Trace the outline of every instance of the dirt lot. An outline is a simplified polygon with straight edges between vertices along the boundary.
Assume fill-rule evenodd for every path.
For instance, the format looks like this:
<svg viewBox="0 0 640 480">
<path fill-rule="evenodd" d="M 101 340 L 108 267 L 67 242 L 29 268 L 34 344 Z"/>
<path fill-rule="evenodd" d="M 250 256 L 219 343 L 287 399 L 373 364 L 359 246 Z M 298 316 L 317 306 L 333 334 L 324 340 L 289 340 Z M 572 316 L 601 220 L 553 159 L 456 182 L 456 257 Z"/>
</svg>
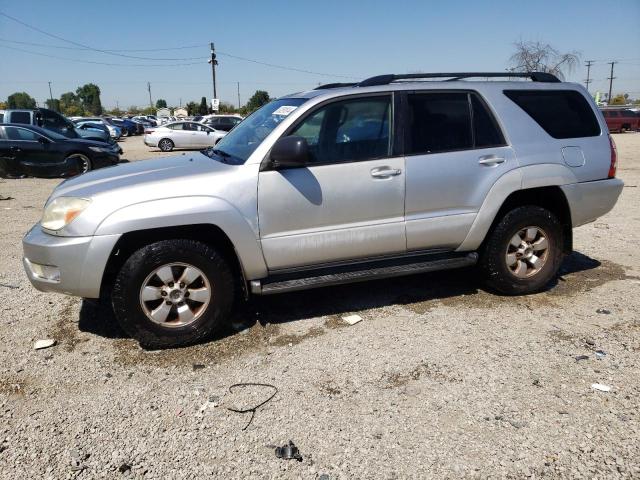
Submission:
<svg viewBox="0 0 640 480">
<path fill-rule="evenodd" d="M 611 214 L 575 232 L 575 253 L 565 261 L 559 282 L 545 293 L 517 298 L 498 297 L 478 289 L 469 271 L 449 272 L 257 299 L 237 312 L 231 329 L 210 343 L 175 351 L 145 352 L 122 334 L 107 311 L 78 299 L 38 292 L 29 285 L 21 265 L 21 237 L 39 218 L 42 206 L 57 180 L 0 180 L 0 194 L 16 198 L 0 204 L 0 478 L 205 478 L 407 478 L 640 477 L 640 250 L 640 133 L 615 134 L 620 160 L 619 175 L 626 183 L 621 199 Z M 258 403 L 272 392 L 268 388 L 227 391 L 236 382 L 270 383 L 280 389 L 274 399 L 258 410 L 249 428 L 242 430 L 251 416 L 227 410 Z M 282 445 L 291 438 L 301 450 L 302 462 L 278 460 L 271 445 Z M 155 156 L 137 137 L 124 140 L 125 158 L 133 160 Z M 33 350 L 35 340 L 54 337 L 59 344 L 46 350 Z M 365 320 L 347 327 L 340 318 L 356 312 Z M 607 394 L 590 388 L 596 382 L 613 387 Z"/>
</svg>

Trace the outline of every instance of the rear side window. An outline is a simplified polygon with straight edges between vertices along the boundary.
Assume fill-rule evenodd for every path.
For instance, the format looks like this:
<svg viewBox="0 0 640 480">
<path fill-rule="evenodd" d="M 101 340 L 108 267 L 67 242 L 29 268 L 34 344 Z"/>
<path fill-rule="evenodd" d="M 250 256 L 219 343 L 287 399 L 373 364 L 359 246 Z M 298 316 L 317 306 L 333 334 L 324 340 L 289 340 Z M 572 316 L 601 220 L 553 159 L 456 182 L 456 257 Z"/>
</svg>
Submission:
<svg viewBox="0 0 640 480">
<path fill-rule="evenodd" d="M 476 94 L 467 92 L 450 92 L 446 93 L 431 92 L 427 93 L 408 94 L 408 135 L 406 149 L 406 154 L 421 154 L 492 147 L 505 145 L 505 140 L 493 116 L 484 103 Z"/>
<path fill-rule="evenodd" d="M 596 118 L 590 106 L 586 100 L 579 92 L 570 90 L 505 90 L 504 94 L 521 108 L 552 137 L 559 139 L 598 136 L 601 132 Z"/>
<path fill-rule="evenodd" d="M 12 112 L 10 118 L 11 122 L 9 123 L 31 124 L 31 113 L 29 112 Z"/>
</svg>

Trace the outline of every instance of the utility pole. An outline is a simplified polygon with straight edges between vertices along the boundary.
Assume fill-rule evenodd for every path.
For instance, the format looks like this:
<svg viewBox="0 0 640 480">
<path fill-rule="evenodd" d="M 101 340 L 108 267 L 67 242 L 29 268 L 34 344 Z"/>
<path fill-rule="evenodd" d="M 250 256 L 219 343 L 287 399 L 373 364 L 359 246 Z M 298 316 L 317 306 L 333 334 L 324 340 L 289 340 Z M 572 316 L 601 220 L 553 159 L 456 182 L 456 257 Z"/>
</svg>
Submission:
<svg viewBox="0 0 640 480">
<path fill-rule="evenodd" d="M 242 108 L 241 107 L 240 92 L 240 86 L 238 81 L 237 83 L 237 87 L 238 105 L 238 109 Z"/>
<path fill-rule="evenodd" d="M 214 43 L 210 43 L 211 54 L 211 58 L 207 62 L 211 64 L 212 68 L 213 93 L 213 98 L 218 98 L 217 96 L 216 79 L 216 74 L 215 67 L 218 63 L 216 59 L 216 57 Z"/>
<path fill-rule="evenodd" d="M 51 85 L 52 82 L 50 80 L 48 83 L 50 94 L 50 98 L 52 106 L 53 106 L 53 99 Z"/>
<path fill-rule="evenodd" d="M 153 108 L 153 106 L 151 94 L 151 89 L 150 82 L 147 83 L 149 84 L 147 84 L 149 96 L 150 108 Z"/>
<path fill-rule="evenodd" d="M 589 90 L 589 85 L 592 81 L 590 78 L 590 71 L 591 65 L 595 62 L 592 60 L 588 60 L 586 61 L 587 73 L 587 77 L 585 81 L 585 85 L 588 92 Z"/>
<path fill-rule="evenodd" d="M 610 80 L 608 99 L 608 105 L 611 105 L 612 97 L 612 85 L 613 79 L 617 78 L 613 76 L 614 66 L 615 63 L 618 63 L 615 61 L 611 61 L 613 62 L 608 62 L 611 66 L 611 70 L 610 77 L 607 78 Z"/>
</svg>

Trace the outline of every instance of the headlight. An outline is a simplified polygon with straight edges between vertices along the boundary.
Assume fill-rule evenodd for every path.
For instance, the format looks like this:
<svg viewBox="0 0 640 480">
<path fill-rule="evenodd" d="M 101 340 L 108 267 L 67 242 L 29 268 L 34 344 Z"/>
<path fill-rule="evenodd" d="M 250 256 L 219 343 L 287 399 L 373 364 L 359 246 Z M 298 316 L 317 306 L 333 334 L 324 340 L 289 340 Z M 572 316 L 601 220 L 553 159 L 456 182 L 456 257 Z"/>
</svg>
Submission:
<svg viewBox="0 0 640 480">
<path fill-rule="evenodd" d="M 88 207 L 90 200 L 81 198 L 67 197 L 58 197 L 45 208 L 41 222 L 41 226 L 46 229 L 56 231 L 64 227 L 70 223 Z"/>
<path fill-rule="evenodd" d="M 90 150 L 94 152 L 109 153 L 111 152 L 111 147 L 89 147 L 89 151 Z"/>
</svg>

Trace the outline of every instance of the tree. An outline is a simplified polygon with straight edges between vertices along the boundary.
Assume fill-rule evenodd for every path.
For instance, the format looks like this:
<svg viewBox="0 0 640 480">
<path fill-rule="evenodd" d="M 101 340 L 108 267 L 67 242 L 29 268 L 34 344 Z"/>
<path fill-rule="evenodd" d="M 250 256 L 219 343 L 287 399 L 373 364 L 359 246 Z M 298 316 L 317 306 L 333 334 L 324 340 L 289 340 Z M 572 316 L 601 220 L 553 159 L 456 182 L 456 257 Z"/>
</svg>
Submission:
<svg viewBox="0 0 640 480">
<path fill-rule="evenodd" d="M 220 102 L 219 107 L 218 113 L 230 114 L 231 113 L 236 113 L 237 109 L 231 103 L 225 102 Z"/>
<path fill-rule="evenodd" d="M 534 42 L 520 41 L 514 44 L 516 51 L 510 58 L 510 63 L 515 66 L 511 70 L 517 72 L 528 72 L 537 71 L 551 73 L 564 80 L 564 72 L 571 73 L 579 63 L 579 53 L 575 51 L 565 53 L 561 53 L 550 45 L 538 41 Z"/>
<path fill-rule="evenodd" d="M 155 115 L 156 113 L 156 108 L 152 107 L 144 107 L 146 108 L 142 109 L 141 114 L 146 115 Z"/>
<path fill-rule="evenodd" d="M 71 92 L 66 92 L 61 95 L 60 100 L 60 112 L 67 116 L 80 116 L 85 114 L 81 101 L 75 93 Z"/>
<path fill-rule="evenodd" d="M 7 101 L 7 109 L 27 109 L 36 108 L 37 104 L 35 99 L 25 92 L 17 92 L 8 96 Z"/>
<path fill-rule="evenodd" d="M 59 99 L 47 99 L 45 102 L 47 108 L 59 112 L 61 111 L 61 104 Z"/>
<path fill-rule="evenodd" d="M 100 88 L 91 82 L 80 87 L 76 91 L 77 96 L 81 100 L 83 108 L 92 115 L 101 115 L 103 110 L 100 99 Z"/>
<path fill-rule="evenodd" d="M 257 90 L 247 103 L 245 107 L 247 112 L 251 112 L 255 110 L 268 103 L 270 99 L 268 92 L 261 90 Z"/>
<path fill-rule="evenodd" d="M 156 109 L 165 108 L 167 107 L 167 103 L 166 100 L 162 99 L 158 99 L 156 102 Z"/>
<path fill-rule="evenodd" d="M 202 97 L 201 100 L 199 107 L 198 113 L 201 115 L 207 115 L 209 112 L 209 108 L 208 106 L 206 97 Z"/>
<path fill-rule="evenodd" d="M 198 114 L 199 110 L 199 104 L 193 101 L 186 103 L 185 107 L 187 110 L 189 116 L 194 116 Z"/>
<path fill-rule="evenodd" d="M 7 109 L 8 107 L 7 108 L 7 103 L 5 102 L 0 101 L 0 109 Z"/>
<path fill-rule="evenodd" d="M 107 113 L 112 116 L 117 117 L 121 117 L 124 113 L 123 111 L 118 108 L 116 108 L 109 110 Z"/>
<path fill-rule="evenodd" d="M 615 95 L 609 104 L 610 105 L 624 105 L 628 102 L 624 95 L 620 94 L 616 95 Z"/>
<path fill-rule="evenodd" d="M 131 105 L 127 110 L 127 113 L 133 115 L 139 115 L 141 112 L 141 110 L 136 106 Z"/>
</svg>

